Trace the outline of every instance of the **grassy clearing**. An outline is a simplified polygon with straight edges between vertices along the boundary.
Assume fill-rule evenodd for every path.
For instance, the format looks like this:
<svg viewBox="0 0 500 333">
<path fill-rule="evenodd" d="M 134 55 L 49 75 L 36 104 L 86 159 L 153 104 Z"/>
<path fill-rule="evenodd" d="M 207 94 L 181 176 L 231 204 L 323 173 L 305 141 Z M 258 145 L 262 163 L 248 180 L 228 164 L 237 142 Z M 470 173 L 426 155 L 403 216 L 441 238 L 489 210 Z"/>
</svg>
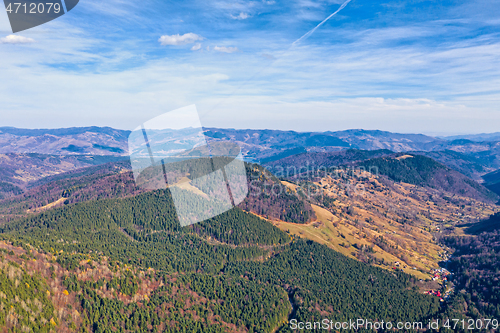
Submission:
<svg viewBox="0 0 500 333">
<path fill-rule="evenodd" d="M 27 210 L 27 213 L 39 213 L 55 207 L 63 205 L 64 201 L 68 198 L 61 197 L 61 198 L 53 202 L 41 207 L 30 210 Z"/>
</svg>

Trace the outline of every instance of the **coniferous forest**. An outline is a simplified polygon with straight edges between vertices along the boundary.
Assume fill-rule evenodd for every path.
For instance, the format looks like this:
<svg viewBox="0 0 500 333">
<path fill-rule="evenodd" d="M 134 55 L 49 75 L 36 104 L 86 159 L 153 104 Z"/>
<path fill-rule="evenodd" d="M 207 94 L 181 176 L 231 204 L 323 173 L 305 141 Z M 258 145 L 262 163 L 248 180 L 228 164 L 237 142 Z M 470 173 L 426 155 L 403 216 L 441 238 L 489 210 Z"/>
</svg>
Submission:
<svg viewBox="0 0 500 333">
<path fill-rule="evenodd" d="M 344 256 L 323 245 L 291 237 L 260 218 L 236 208 L 210 220 L 184 228 L 178 225 L 168 189 L 121 199 L 110 199 L 72 204 L 35 215 L 4 226 L 2 236 L 7 244 L 25 248 L 27 258 L 43 255 L 47 257 L 50 268 L 44 281 L 61 280 L 79 315 L 76 319 L 70 314 L 54 318 L 58 327 L 85 332 L 225 332 L 240 331 L 257 332 L 288 331 L 288 319 L 306 320 L 364 318 L 388 318 L 392 320 L 421 320 L 438 314 L 441 306 L 437 298 L 421 294 L 413 288 L 414 278 L 401 272 L 391 272 L 364 264 Z M 50 318 L 45 315 L 46 327 L 50 330 Z M 96 270 L 102 272 L 89 277 L 88 272 Z M 3 274 L 5 282 L 13 280 Z M 43 294 L 45 286 L 36 289 Z M 44 278 L 40 277 L 38 284 L 42 285 Z M 42 303 L 48 299 L 36 298 Z M 29 284 L 38 285 L 30 279 Z"/>
</svg>

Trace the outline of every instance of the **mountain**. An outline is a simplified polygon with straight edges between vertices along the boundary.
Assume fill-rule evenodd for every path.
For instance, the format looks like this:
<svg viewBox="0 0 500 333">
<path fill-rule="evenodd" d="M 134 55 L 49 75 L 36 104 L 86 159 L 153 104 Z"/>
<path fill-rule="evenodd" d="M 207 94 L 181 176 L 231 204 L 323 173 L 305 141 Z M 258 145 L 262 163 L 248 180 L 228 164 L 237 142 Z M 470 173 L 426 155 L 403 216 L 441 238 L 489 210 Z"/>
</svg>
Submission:
<svg viewBox="0 0 500 333">
<path fill-rule="evenodd" d="M 403 156 L 405 161 L 411 157 L 393 154 L 389 156 L 366 161 L 375 162 L 363 165 L 364 161 L 330 168 L 304 169 L 299 173 L 287 175 L 283 182 L 293 190 L 303 195 L 312 205 L 316 213 L 317 220 L 307 224 L 294 225 L 278 221 L 272 222 L 279 228 L 292 234 L 325 244 L 344 254 L 381 267 L 392 269 L 397 261 L 402 264 L 396 267 L 420 278 L 428 278 L 428 272 L 432 269 L 436 269 L 440 260 L 438 254 L 446 251 L 435 240 L 442 228 L 451 226 L 457 223 L 474 223 L 496 212 L 498 208 L 491 199 L 485 199 L 481 192 L 470 190 L 478 199 L 467 193 L 454 194 L 455 188 L 449 188 L 450 184 L 445 182 L 433 182 L 433 177 L 448 168 L 424 156 L 414 157 L 415 161 L 394 167 L 392 162 L 379 161 L 379 159 L 395 159 Z M 469 186 L 466 177 L 455 172 L 451 178 L 465 187 Z M 384 167 L 381 172 L 377 170 L 386 163 L 391 167 Z M 400 182 L 403 175 L 407 177 L 406 182 Z"/>
<path fill-rule="evenodd" d="M 447 192 L 453 194 L 490 202 L 498 200 L 498 196 L 480 184 L 449 167 L 419 153 L 395 153 L 385 150 L 374 150 L 370 151 L 356 150 L 345 150 L 345 151 L 325 153 L 306 153 L 288 157 L 264 164 L 267 168 L 279 177 L 289 178 L 299 174 L 308 175 L 338 167 L 361 168 L 370 172 L 386 176 L 396 182 L 403 182 L 424 187 L 428 187 Z M 428 153 L 442 158 L 446 156 L 448 164 L 457 163 L 455 167 L 463 165 L 455 161 L 466 161 L 462 159 L 453 160 L 454 154 L 462 155 L 453 151 L 445 155 L 438 152 Z M 475 165 L 470 160 L 466 166 Z"/>
<path fill-rule="evenodd" d="M 446 150 L 442 151 L 422 152 L 413 152 L 416 154 L 427 156 L 468 177 L 478 182 L 483 182 L 482 176 L 500 168 L 500 160 L 495 152 L 488 151 L 481 153 L 470 153 L 470 154 L 458 152 L 451 150 Z"/>
<path fill-rule="evenodd" d="M 446 141 L 418 134 L 398 134 L 381 131 L 351 130 L 334 132 L 326 132 L 322 133 L 266 130 L 240 130 L 211 128 L 208 132 L 211 137 L 218 140 L 233 140 L 240 145 L 246 158 L 264 163 L 276 160 L 273 156 L 284 158 L 283 154 L 292 155 L 295 150 L 302 149 L 308 152 L 328 152 L 349 149 L 377 150 L 384 149 L 393 151 L 424 150 L 432 149 L 446 143 Z"/>
<path fill-rule="evenodd" d="M 478 181 L 482 175 L 500 168 L 500 140 L 493 140 L 496 136 L 492 133 L 487 141 L 478 141 L 461 138 L 437 138 L 419 134 L 401 134 L 382 131 L 364 130 L 360 129 L 320 133 L 270 130 L 205 128 L 205 134 L 209 142 L 230 140 L 239 145 L 246 161 L 263 164 L 303 153 L 332 152 L 352 149 L 365 150 L 389 150 L 395 152 L 421 152 Z M 3 126 L 0 130 L 0 153 L 33 153 L 53 155 L 99 155 L 126 156 L 128 152 L 128 137 L 130 131 L 113 129 L 108 127 L 90 127 L 59 129 L 20 129 Z"/>
<path fill-rule="evenodd" d="M 107 155 L 120 156 L 128 154 L 127 141 L 129 131 L 118 130 L 107 127 L 89 127 L 57 129 L 21 129 L 9 127 L 0 127 L 0 153 L 30 153 L 60 155 L 73 155 L 77 154 L 96 155 Z"/>
<path fill-rule="evenodd" d="M 482 221 L 478 223 L 476 223 L 466 229 L 466 233 L 473 235 L 478 235 L 485 232 L 489 232 L 487 233 L 494 232 L 500 229 L 500 213 L 496 213 L 496 214 L 490 216 L 489 218 Z"/>
<path fill-rule="evenodd" d="M 303 153 L 264 163 L 263 165 L 278 177 L 290 177 L 296 174 L 320 169 L 336 167 L 344 165 L 351 165 L 357 162 L 366 160 L 374 157 L 387 156 L 394 153 L 389 150 L 364 150 L 350 149 L 336 152 L 319 152 Z"/>
<path fill-rule="evenodd" d="M 487 174 L 483 176 L 482 177 L 484 181 L 484 186 L 493 192 L 499 195 L 500 195 L 500 170 L 498 170 Z"/>
<path fill-rule="evenodd" d="M 50 176 L 84 167 L 102 164 L 107 162 L 123 160 L 123 157 L 105 156 L 69 155 L 47 155 L 31 153 L 22 153 L 20 154 L 10 153 L 0 154 L 0 175 L 2 182 L 10 183 L 21 188 L 25 188 L 31 182 Z"/>
<path fill-rule="evenodd" d="M 451 291 L 455 291 L 450 302 L 447 306 L 449 313 L 458 318 L 464 318 L 477 316 L 482 318 L 493 317 L 498 317 L 500 313 L 498 298 L 500 291 L 500 247 L 500 214 L 496 213 L 488 218 L 477 223 L 466 224 L 461 226 L 461 231 L 458 235 L 447 231 L 441 235 L 440 240 L 454 254 L 442 264 L 454 274 L 449 284 Z M 493 330 L 498 331 L 498 327 Z"/>
<path fill-rule="evenodd" d="M 403 182 L 424 187 L 428 187 L 447 192 L 456 195 L 464 196 L 483 201 L 496 202 L 499 197 L 495 194 L 476 182 L 432 159 L 421 155 L 405 154 L 399 154 L 389 157 L 383 157 L 372 159 L 357 163 L 357 167 L 363 167 L 369 170 L 375 170 L 380 174 L 384 175 L 397 182 Z"/>
<path fill-rule="evenodd" d="M 416 150 L 431 150 L 438 145 L 443 143 L 442 140 L 432 137 L 420 134 L 402 134 L 376 130 L 367 130 L 358 129 L 354 130 L 350 130 L 333 132 L 326 132 L 329 134 L 342 139 L 348 142 L 355 148 L 368 150 L 381 149 L 388 149 L 396 152 Z"/>
<path fill-rule="evenodd" d="M 477 142 L 494 141 L 500 141 L 500 132 L 495 132 L 497 133 L 488 133 L 469 135 L 447 136 L 449 137 L 439 137 L 445 140 L 449 140 L 450 141 L 463 139 Z"/>
<path fill-rule="evenodd" d="M 308 153 L 322 153 L 335 155 L 335 152 L 352 149 L 377 151 L 388 150 L 395 152 L 418 152 L 423 155 L 434 158 L 451 168 L 480 182 L 481 176 L 489 172 L 500 169 L 500 140 L 494 141 L 477 142 L 463 139 L 448 140 L 417 134 L 401 134 L 382 131 L 352 130 L 317 133 L 302 133 L 291 131 L 261 130 L 240 130 L 211 128 L 206 131 L 213 141 L 233 140 L 242 148 L 242 152 L 245 159 L 262 164 L 270 165 L 274 162 L 288 157 Z"/>
<path fill-rule="evenodd" d="M 136 185 L 130 170 L 130 162 L 120 161 L 82 168 L 49 176 L 29 182 L 17 193 L 0 199 L 0 220 L 9 221 L 20 217 L 73 203 L 86 201 L 129 196 L 145 192 Z"/>
<path fill-rule="evenodd" d="M 48 176 L 26 183 L 23 188 L 19 188 L 9 183 L 0 183 L 0 190 L 4 190 L 4 198 L 0 197 L 0 222 L 2 218 L 7 221 L 33 213 L 41 212 L 50 209 L 87 201 L 120 198 L 134 196 L 148 191 L 136 185 L 131 169 L 130 162 L 125 160 L 92 166 Z M 275 176 L 261 166 L 253 164 L 245 164 L 247 175 L 249 193 L 244 201 L 239 204 L 242 209 L 267 218 L 297 223 L 307 223 L 316 217 L 311 205 L 286 188 Z M 97 159 L 118 159 L 114 157 L 100 157 Z M 76 156 L 68 156 L 69 160 Z"/>
<path fill-rule="evenodd" d="M 419 202 L 413 206 L 402 202 L 407 199 L 403 194 L 397 202 L 398 193 L 404 193 L 408 184 L 399 184 L 381 174 L 373 174 L 374 179 L 369 181 L 348 172 L 342 176 L 344 182 L 340 182 L 335 189 L 324 190 L 324 200 L 317 200 L 311 195 L 307 179 L 312 181 L 316 177 L 315 170 L 327 171 L 319 166 L 344 166 L 355 167 L 358 163 L 378 157 L 396 157 L 394 153 L 385 150 L 374 151 L 346 150 L 333 153 L 313 153 L 309 156 L 305 154 L 287 158 L 281 162 L 290 160 L 299 164 L 310 162 L 308 172 L 299 174 L 292 167 L 287 174 L 280 172 L 278 161 L 271 163 L 270 169 L 274 174 L 257 164 L 246 164 L 249 194 L 239 207 L 244 210 L 265 218 L 284 230 L 293 230 L 294 226 L 307 230 L 314 234 L 323 228 L 333 228 L 331 219 L 325 219 L 325 213 L 335 219 L 341 217 L 346 213 L 336 210 L 341 203 L 347 207 L 357 205 L 367 211 L 363 219 L 375 221 L 379 218 L 387 220 L 381 224 L 393 223 L 394 230 L 405 240 L 407 231 L 401 221 L 405 221 L 409 218 L 413 221 L 419 220 L 414 211 L 425 210 L 428 216 L 441 216 L 438 220 L 455 218 L 453 214 L 471 214 L 476 216 L 479 212 L 456 212 L 452 207 L 457 205 L 474 206 L 464 198 L 460 197 L 451 198 L 451 194 L 440 190 L 423 187 L 412 190 L 413 198 Z M 84 168 L 54 175 L 30 182 L 22 193 L 0 200 L 0 217 L 5 222 L 59 208 L 91 201 L 132 197 L 149 192 L 136 186 L 128 161 L 119 161 Z M 361 244 L 377 248 L 376 262 L 385 261 L 384 268 L 391 267 L 391 262 L 404 261 L 403 256 L 418 258 L 426 252 L 416 249 L 416 245 L 408 245 L 408 251 L 394 251 L 382 246 L 376 238 L 366 237 L 363 244 L 352 237 L 368 225 L 361 226 L 347 219 L 346 224 L 347 228 L 339 227 L 345 238 L 330 235 L 325 244 L 353 258 L 362 258 L 362 252 L 353 247 Z M 352 182 L 368 189 L 374 187 L 373 182 L 377 184 L 377 193 L 392 193 L 376 199 L 385 206 L 402 207 L 398 214 L 381 217 L 375 209 L 351 194 L 346 182 Z M 422 263 L 407 264 L 418 267 L 420 276 L 426 276 L 427 272 L 434 264 L 427 259 L 422 259 Z M 426 230 L 425 234 L 414 233 L 421 243 L 426 243 L 425 248 L 438 250 L 431 242 L 431 237 Z M 429 201 L 434 201 L 441 211 L 437 212 L 426 206 Z M 347 191 L 345 196 L 337 196 L 335 200 L 329 197 L 333 193 L 339 194 Z M 315 183 L 323 187 L 329 181 L 325 179 Z M 319 237 L 310 238 L 316 242 L 324 237 L 320 232 Z M 337 168 L 330 171 L 332 176 L 336 176 Z M 412 244 L 415 240 L 407 239 L 408 244 Z M 411 269 L 404 269 L 409 273 L 415 274 Z M 308 236 L 310 232 L 296 235 Z M 407 173 L 415 178 L 415 173 Z M 406 247 L 399 243 L 401 249 Z M 281 182 L 276 176 L 281 177 Z M 331 212 L 336 212 L 334 217 Z"/>
</svg>

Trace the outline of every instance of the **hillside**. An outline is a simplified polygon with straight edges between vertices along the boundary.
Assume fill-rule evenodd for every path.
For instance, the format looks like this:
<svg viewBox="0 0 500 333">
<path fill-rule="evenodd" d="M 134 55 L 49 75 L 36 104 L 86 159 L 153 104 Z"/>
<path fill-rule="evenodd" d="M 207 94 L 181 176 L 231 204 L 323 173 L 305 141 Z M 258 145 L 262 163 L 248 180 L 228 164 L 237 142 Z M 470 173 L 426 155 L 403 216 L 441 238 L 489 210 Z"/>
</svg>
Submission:
<svg viewBox="0 0 500 333">
<path fill-rule="evenodd" d="M 283 182 L 294 191 L 301 194 L 311 202 L 318 218 L 307 224 L 294 224 L 277 221 L 272 223 L 286 232 L 324 244 L 339 252 L 362 261 L 388 269 L 399 269 L 424 279 L 430 279 L 432 269 L 437 269 L 446 249 L 436 241 L 441 230 L 458 223 L 474 224 L 499 210 L 497 206 L 490 202 L 484 202 L 428 187 L 396 182 L 381 174 L 373 174 L 367 171 L 345 168 L 337 168 L 329 171 L 306 175 L 300 174 Z"/>
<path fill-rule="evenodd" d="M 495 132 L 497 133 L 487 133 L 479 134 L 467 135 L 463 135 L 444 137 L 440 137 L 443 139 L 451 141 L 455 140 L 464 139 L 472 141 L 480 142 L 491 141 L 496 141 L 496 142 L 500 141 L 500 132 Z"/>
<path fill-rule="evenodd" d="M 46 177 L 86 167 L 102 164 L 113 161 L 120 161 L 124 157 L 76 155 L 72 156 L 62 155 L 49 155 L 30 153 L 23 154 L 13 153 L 0 154 L 0 178 L 3 183 L 9 183 L 24 189 L 32 182 L 39 180 Z"/>
<path fill-rule="evenodd" d="M 40 212 L 49 209 L 73 203 L 102 199 L 124 197 L 146 192 L 138 187 L 137 187 L 130 171 L 130 164 L 127 162 L 113 162 L 95 166 L 87 167 L 42 178 L 26 184 L 26 188 L 15 195 L 0 199 L 0 221 L 7 221 L 33 213 Z"/>
<path fill-rule="evenodd" d="M 449 287 L 457 291 L 452 301 L 448 306 L 450 314 L 457 318 L 483 318 L 492 317 L 497 318 L 500 314 L 499 300 L 498 296 L 500 292 L 500 214 L 496 213 L 488 218 L 472 225 L 467 224 L 458 226 L 464 230 L 458 236 L 450 231 L 444 232 L 439 239 L 442 243 L 449 247 L 452 254 L 443 265 L 455 273 Z M 495 326 L 489 331 L 497 331 L 500 326 Z"/>
<path fill-rule="evenodd" d="M 140 330 L 150 332 L 168 328 L 172 332 L 188 328 L 190 332 L 259 332 L 290 331 L 285 323 L 290 319 L 312 320 L 326 317 L 335 320 L 352 317 L 375 318 L 383 317 L 389 320 L 421 320 L 439 312 L 439 299 L 412 290 L 413 278 L 401 272 L 390 272 L 355 261 L 319 244 L 294 239 L 265 221 L 236 209 L 211 220 L 186 228 L 179 228 L 167 192 L 159 191 L 129 198 L 87 202 L 48 211 L 4 227 L 5 248 L 16 246 L 14 256 L 10 255 L 3 260 L 23 260 L 20 264 L 30 275 L 38 272 L 51 288 L 47 294 L 54 294 L 59 303 L 53 326 L 63 332 L 74 326 L 85 332 L 115 327 L 127 331 Z M 77 311 L 78 315 L 72 316 L 70 311 Z M 367 304 L 366 296 L 373 300 Z"/>
<path fill-rule="evenodd" d="M 90 127 L 55 129 L 21 129 L 9 127 L 0 127 L 0 154 L 14 153 L 21 154 L 33 153 L 55 155 L 106 155 L 119 156 L 128 154 L 127 139 L 130 131 L 117 130 L 107 127 Z"/>
<path fill-rule="evenodd" d="M 480 141 L 461 138 L 436 138 L 419 134 L 401 134 L 381 131 L 353 130 L 320 133 L 271 130 L 254 130 L 206 128 L 205 133 L 208 142 L 230 140 L 239 146 L 246 161 L 264 164 L 272 169 L 275 161 L 282 165 L 282 160 L 290 157 L 298 160 L 303 159 L 303 154 L 310 154 L 318 165 L 336 165 L 341 161 L 329 161 L 336 153 L 348 150 L 364 150 L 381 152 L 371 157 L 382 156 L 384 151 L 403 152 L 414 152 L 434 159 L 476 181 L 481 181 L 481 176 L 500 168 L 500 141 L 495 140 L 495 134 L 483 136 L 489 140 Z M 27 153 L 50 155 L 55 155 L 62 159 L 66 159 L 65 155 L 74 156 L 86 155 L 105 156 L 126 156 L 128 152 L 128 137 L 130 131 L 118 130 L 107 127 L 91 127 L 56 129 L 43 129 L 37 130 L 2 127 L 0 131 L 0 154 L 21 154 L 18 159 L 23 160 Z M 62 164 L 56 166 L 49 162 L 43 167 L 48 170 L 32 171 L 22 176 L 23 181 L 37 179 L 46 175 L 55 174 L 90 165 L 67 160 L 73 166 Z M 7 178 L 1 180 L 12 185 L 1 184 L 0 188 L 3 192 L 3 196 L 11 196 L 19 191 L 10 185 L 23 187 L 12 180 L 14 176 L 9 170 L 13 167 L 0 165 L 0 171 L 6 167 L 8 172 L 3 172 Z M 353 161 L 346 155 L 345 164 Z M 34 165 L 40 166 L 40 161 L 32 161 Z M 354 160 L 360 158 L 353 156 Z M 303 161 L 302 166 L 308 161 Z"/>
<path fill-rule="evenodd" d="M 392 151 L 386 150 L 375 150 L 371 151 L 365 150 L 350 149 L 336 152 L 320 152 L 304 153 L 286 157 L 275 161 L 265 163 L 264 166 L 278 177 L 282 178 L 291 177 L 297 174 L 302 173 L 312 172 L 316 170 L 323 170 L 326 168 L 332 168 L 344 165 L 351 165 L 357 162 L 366 160 L 374 157 L 387 156 L 394 153 Z"/>
<path fill-rule="evenodd" d="M 246 158 L 259 163 L 265 163 L 306 151 L 310 153 L 319 152 L 330 152 L 348 149 L 369 150 L 389 150 L 395 152 L 415 151 L 434 152 L 452 151 L 474 156 L 478 158 L 490 156 L 497 160 L 487 163 L 496 163 L 497 168 L 500 168 L 500 162 L 497 158 L 500 147 L 500 140 L 479 142 L 468 140 L 447 140 L 419 134 L 404 134 L 381 131 L 373 131 L 361 129 L 319 133 L 269 130 L 245 130 L 210 128 L 206 133 L 214 140 L 231 140 L 240 145 Z"/>
<path fill-rule="evenodd" d="M 495 213 L 497 214 L 492 215 L 488 218 L 477 223 L 475 223 L 469 226 L 465 229 L 466 233 L 470 234 L 471 235 L 478 235 L 486 232 L 489 233 L 495 232 L 499 230 L 500 230 L 500 213 Z"/>
<path fill-rule="evenodd" d="M 375 150 L 369 151 L 351 149 L 337 152 L 319 153 L 307 153 L 291 156 L 264 164 L 267 168 L 280 178 L 288 178 L 300 174 L 308 178 L 315 172 L 324 173 L 328 170 L 341 167 L 346 168 L 363 168 L 368 171 L 388 176 L 391 180 L 421 186 L 425 186 L 462 196 L 466 196 L 476 199 L 490 202 L 498 200 L 498 196 L 480 184 L 465 176 L 464 174 L 471 174 L 475 168 L 474 176 L 480 179 L 479 174 L 486 172 L 488 169 L 474 159 L 463 154 L 450 151 L 446 152 L 415 153 L 397 154 L 387 150 Z M 450 167 L 422 154 L 438 158 L 445 161 Z M 461 170 L 461 173 L 453 169 Z"/>
<path fill-rule="evenodd" d="M 437 161 L 456 171 L 457 171 L 470 178 L 478 182 L 482 182 L 482 176 L 499 168 L 500 166 L 499 161 L 495 153 L 489 152 L 477 154 L 467 154 L 458 152 L 451 150 L 446 150 L 444 151 L 422 152 L 413 152 L 416 154 L 424 155 Z"/>
<path fill-rule="evenodd" d="M 11 188 L 9 183 L 4 186 L 5 191 L 13 191 L 10 196 L 0 200 L 0 221 L 7 221 L 33 213 L 44 211 L 48 209 L 85 201 L 130 197 L 147 191 L 137 186 L 130 170 L 130 163 L 126 161 L 120 161 L 75 170 L 46 177 L 26 184 L 27 189 Z M 249 193 L 246 198 L 239 206 L 245 210 L 269 218 L 292 222 L 306 223 L 315 217 L 314 213 L 310 205 L 288 189 L 275 177 L 265 169 L 255 164 L 246 164 Z"/>
<path fill-rule="evenodd" d="M 205 134 L 209 141 L 218 140 L 231 140 L 239 145 L 247 161 L 252 162 L 265 163 L 296 154 L 307 152 L 330 152 L 348 149 L 377 150 L 385 149 L 397 152 L 411 151 L 436 152 L 452 151 L 474 156 L 478 159 L 492 157 L 495 161 L 486 162 L 496 168 L 500 168 L 500 162 L 497 158 L 500 147 L 500 140 L 496 140 L 495 134 L 479 136 L 484 137 L 485 141 L 472 140 L 461 138 L 437 138 L 419 134 L 404 134 L 360 129 L 330 132 L 304 132 L 269 130 L 235 129 L 205 128 Z M 59 155 L 110 155 L 114 156 L 127 155 L 128 151 L 128 137 L 130 131 L 113 129 L 108 127 L 91 127 L 56 129 L 43 129 L 37 130 L 2 127 L 0 131 L 0 153 L 31 153 Z"/>
<path fill-rule="evenodd" d="M 474 205 L 461 194 L 455 196 L 443 187 L 437 188 L 430 186 L 429 179 L 446 167 L 418 155 L 415 159 L 430 163 L 431 167 L 422 169 L 433 173 L 420 175 L 416 170 L 422 167 L 421 163 L 406 164 L 405 168 L 394 169 L 396 173 L 390 174 L 384 169 L 370 181 L 354 172 L 339 173 L 339 165 L 349 162 L 352 169 L 361 160 L 377 156 L 384 156 L 398 162 L 410 160 L 409 158 L 397 160 L 390 151 L 367 151 L 349 150 L 334 153 L 314 153 L 311 158 L 305 154 L 271 163 L 275 173 L 300 185 L 282 182 L 264 168 L 254 164 L 246 164 L 250 193 L 238 207 L 268 219 L 284 230 L 288 230 L 299 236 L 309 238 L 307 233 L 299 233 L 299 228 L 311 229 L 315 235 L 317 229 L 329 228 L 328 237 L 311 238 L 347 255 L 371 263 L 382 263 L 382 267 L 391 268 L 393 263 L 416 255 L 419 259 L 405 269 L 409 273 L 426 277 L 430 268 L 435 267 L 437 260 L 435 255 L 443 250 L 434 245 L 430 231 L 437 226 L 430 227 L 426 218 L 419 218 L 418 211 L 427 211 L 424 215 L 439 223 L 443 220 L 453 220 L 458 215 L 486 216 L 481 212 L 481 204 L 471 210 Z M 0 215 L 5 222 L 33 214 L 73 204 L 106 199 L 132 197 L 145 192 L 136 186 L 128 163 L 121 162 L 89 167 L 52 176 L 33 182 L 25 193 L 0 201 Z M 360 218 L 346 213 L 349 208 L 357 206 L 366 211 L 361 219 L 376 221 L 378 217 L 385 221 L 381 225 L 393 224 L 395 234 L 401 235 L 405 245 L 398 251 L 380 245 L 376 238 L 370 237 L 358 240 L 359 235 L 365 235 L 366 222 L 357 223 Z M 358 185 L 384 195 L 372 198 L 380 207 L 373 206 L 354 194 L 351 187 Z M 279 167 L 289 162 L 297 164 L 309 163 L 309 173 L 285 175 L 279 173 Z M 312 197 L 305 177 L 324 189 L 326 197 L 319 201 Z M 422 233 L 413 234 L 418 238 L 407 237 L 408 231 L 402 221 L 411 221 L 422 228 Z M 362 245 L 379 248 L 375 254 L 376 260 L 369 259 L 355 246 Z M 325 169 L 317 176 L 312 172 L 320 167 L 315 162 L 338 166 L 325 175 Z M 397 213 L 380 215 L 379 208 L 399 207 Z M 397 175 L 406 175 L 406 184 L 394 184 L 402 180 Z M 415 201 L 407 202 L 406 193 L 411 193 Z M 462 205 L 470 209 L 456 210 L 455 205 Z M 485 214 L 490 214 L 495 209 L 487 208 Z M 394 179 L 382 177 L 383 171 Z M 342 216 L 347 217 L 342 228 Z M 371 230 L 377 231 L 379 227 L 371 226 Z M 413 266 L 418 267 L 416 271 L 407 268 Z M 429 201 L 434 202 L 434 206 L 427 205 Z M 338 231 L 345 236 L 338 237 Z M 413 182 L 414 188 L 408 187 Z M 391 246 L 402 243 L 398 241 Z M 337 221 L 334 226 L 331 221 Z"/>
<path fill-rule="evenodd" d="M 441 164 L 430 158 L 424 156 L 412 154 L 398 155 L 391 157 L 384 157 L 372 159 L 357 163 L 357 167 L 363 167 L 367 170 L 376 170 L 379 174 L 384 175 L 396 182 L 403 182 L 424 187 L 428 187 L 447 192 L 456 195 L 464 196 L 483 201 L 494 202 L 498 201 L 498 196 L 481 185 L 459 173 Z"/>
<path fill-rule="evenodd" d="M 266 162 L 264 166 L 245 162 L 250 194 L 239 206 L 212 219 L 183 228 L 179 223 L 169 190 L 147 191 L 136 186 L 127 157 L 107 155 L 92 156 L 62 149 L 63 155 L 27 154 L 0 154 L 0 312 L 0 326 L 7 331 L 64 332 L 291 332 L 289 320 L 308 321 L 327 319 L 342 321 L 355 318 L 413 321 L 435 318 L 474 318 L 497 315 L 498 267 L 498 197 L 468 177 L 483 179 L 488 188 L 499 183 L 498 169 L 498 146 L 494 141 L 478 142 L 462 138 L 447 141 L 426 136 L 359 130 L 319 133 L 302 133 L 278 131 L 206 129 L 208 136 L 215 140 L 235 140 L 249 159 Z M 94 136 L 98 146 L 103 138 L 116 142 L 126 142 L 127 132 L 104 128 L 34 130 L 4 129 L 0 136 L 32 137 L 55 136 L 60 144 L 69 138 Z M 436 275 L 442 265 L 451 265 L 457 276 Z M 189 169 L 186 191 L 196 190 L 195 174 Z"/>
<path fill-rule="evenodd" d="M 496 171 L 492 172 L 485 175 L 481 178 L 484 180 L 484 186 L 493 192 L 499 195 L 500 195 L 500 169 Z"/>
</svg>

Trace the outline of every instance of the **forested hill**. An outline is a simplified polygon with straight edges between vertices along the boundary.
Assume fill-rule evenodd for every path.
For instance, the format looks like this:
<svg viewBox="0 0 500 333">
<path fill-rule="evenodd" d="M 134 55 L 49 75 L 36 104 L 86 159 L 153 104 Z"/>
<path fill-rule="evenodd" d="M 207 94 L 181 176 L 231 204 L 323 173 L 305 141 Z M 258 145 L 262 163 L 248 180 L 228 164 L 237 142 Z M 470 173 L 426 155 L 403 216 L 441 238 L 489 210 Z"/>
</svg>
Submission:
<svg viewBox="0 0 500 333">
<path fill-rule="evenodd" d="M 498 232 L 500 229 L 500 213 L 492 214 L 489 218 L 474 224 L 466 229 L 466 232 L 473 235 L 478 235 L 486 232 L 491 233 Z"/>
<path fill-rule="evenodd" d="M 396 182 L 403 182 L 424 187 L 428 187 L 458 195 L 488 202 L 494 202 L 498 201 L 498 195 L 461 173 L 421 153 L 396 153 L 386 150 L 376 150 L 370 151 L 350 149 L 345 151 L 324 153 L 305 153 L 287 157 L 264 165 L 279 178 L 310 178 L 316 173 L 322 175 L 337 168 L 345 169 L 362 168 L 367 171 L 386 176 Z M 449 152 L 446 156 L 446 161 L 457 169 L 472 176 L 472 172 L 467 171 L 482 164 L 471 158 L 467 160 L 461 154 Z M 485 185 L 493 190 L 498 183 L 495 179 L 496 173 L 492 173 L 487 179 L 492 182 Z M 454 164 L 449 161 L 454 156 L 458 156 Z M 444 159 L 443 154 L 432 153 L 436 156 Z"/>
<path fill-rule="evenodd" d="M 500 312 L 500 213 L 496 213 L 489 218 L 465 228 L 465 232 L 458 236 L 446 233 L 441 236 L 441 241 L 452 249 L 453 255 L 445 264 L 447 268 L 454 272 L 453 282 L 456 292 L 452 303 L 448 305 L 449 311 L 454 317 L 465 316 L 476 319 L 483 318 L 499 318 Z M 498 326 L 488 331 L 497 332 Z"/>
<path fill-rule="evenodd" d="M 498 170 L 487 174 L 482 177 L 485 182 L 484 185 L 486 187 L 496 194 L 500 195 L 500 170 Z"/>
<path fill-rule="evenodd" d="M 58 308 L 66 296 L 72 310 L 56 311 L 52 323 L 40 321 L 39 327 L 53 326 L 58 331 L 105 332 L 117 330 L 123 332 L 183 332 L 288 332 L 288 319 L 311 320 L 327 317 L 336 320 L 363 318 L 397 320 L 422 320 L 438 314 L 440 307 L 438 299 L 412 290 L 412 277 L 401 272 L 391 272 L 352 260 L 326 247 L 313 242 L 294 239 L 265 221 L 236 208 L 213 219 L 185 228 L 178 225 L 168 191 L 154 191 L 129 198 L 92 201 L 70 205 L 38 214 L 3 227 L 2 237 L 12 246 L 23 247 L 24 251 L 8 255 L 4 260 L 25 260 L 19 264 L 31 277 L 40 272 L 37 279 L 50 285 L 47 296 L 57 292 L 57 297 L 47 297 Z M 7 281 L 10 277 L 0 272 L 0 279 Z M 79 316 L 70 315 L 74 309 Z"/>
<path fill-rule="evenodd" d="M 357 167 L 363 167 L 370 171 L 377 172 L 388 177 L 392 180 L 398 182 L 403 182 L 424 187 L 428 187 L 458 195 L 464 196 L 483 201 L 494 202 L 498 201 L 498 196 L 486 188 L 463 175 L 441 164 L 430 158 L 421 155 L 413 154 L 401 154 L 394 156 L 376 158 L 357 163 Z"/>
<path fill-rule="evenodd" d="M 71 171 L 47 177 L 30 183 L 27 191 L 12 189 L 15 193 L 2 200 L 0 196 L 0 220 L 7 221 L 32 213 L 39 212 L 47 209 L 85 201 L 117 198 L 133 196 L 147 191 L 136 185 L 131 171 L 129 162 L 121 161 Z M 246 164 L 249 194 L 239 207 L 245 210 L 268 218 L 290 222 L 306 223 L 315 218 L 311 205 L 286 187 L 274 176 L 264 168 L 255 164 Z M 7 184 L 3 187 L 7 189 Z"/>
<path fill-rule="evenodd" d="M 263 164 L 263 165 L 278 177 L 286 178 L 291 177 L 299 173 L 316 170 L 323 168 L 330 168 L 348 165 L 352 165 L 357 162 L 364 161 L 368 159 L 390 155 L 394 153 L 389 150 L 375 150 L 371 151 L 365 150 L 351 149 L 337 152 L 314 152 L 298 154 Z"/>
<path fill-rule="evenodd" d="M 72 128 L 50 129 L 22 129 L 10 127 L 0 127 L 0 153 L 31 153 L 61 155 L 108 155 L 117 156 L 126 155 L 128 150 L 127 140 L 130 131 L 119 130 L 107 127 L 86 127 Z"/>
</svg>

